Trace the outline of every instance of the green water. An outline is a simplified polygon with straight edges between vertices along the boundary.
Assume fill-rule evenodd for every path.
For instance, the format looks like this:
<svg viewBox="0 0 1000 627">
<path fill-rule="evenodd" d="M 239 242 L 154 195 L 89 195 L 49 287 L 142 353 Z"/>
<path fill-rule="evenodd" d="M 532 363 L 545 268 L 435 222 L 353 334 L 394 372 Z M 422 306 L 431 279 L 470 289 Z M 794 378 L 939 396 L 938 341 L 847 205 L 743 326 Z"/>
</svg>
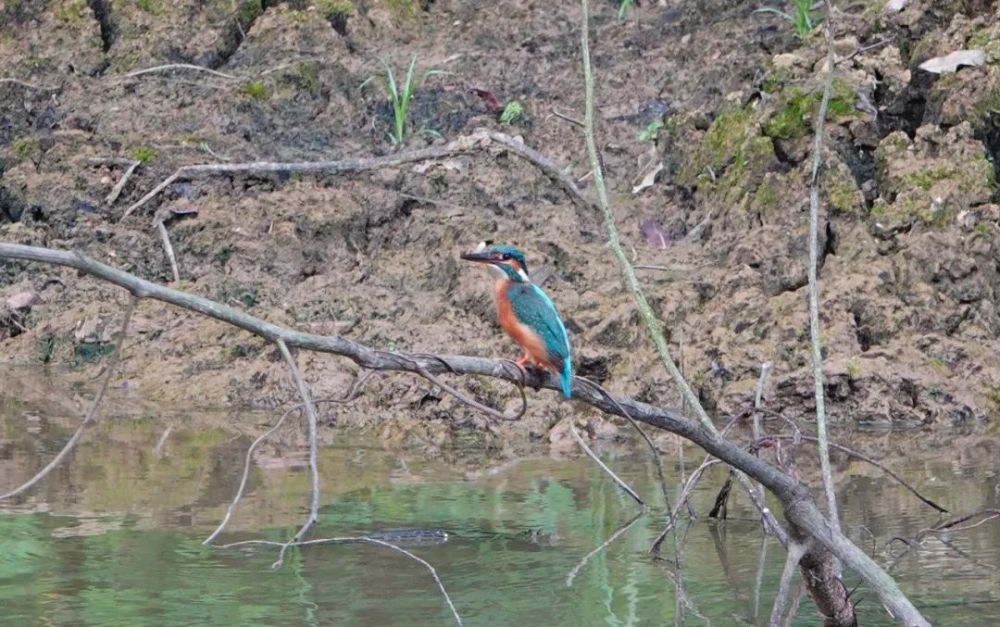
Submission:
<svg viewBox="0 0 1000 627">
<path fill-rule="evenodd" d="M 0 503 L 0 604 L 3 624 L 258 625 L 448 625 L 455 621 L 425 567 L 392 550 L 370 545 L 325 545 L 293 550 L 280 571 L 269 570 L 277 551 L 271 547 L 222 549 L 200 545 L 221 518 L 238 483 L 245 449 L 271 417 L 266 414 L 239 416 L 221 413 L 163 415 L 147 407 L 123 411 L 124 401 L 87 435 L 77 452 L 27 496 Z M 641 518 L 614 542 L 581 565 L 584 557 L 639 511 L 590 461 L 573 453 L 554 456 L 541 451 L 523 460 L 488 466 L 481 450 L 385 451 L 370 439 L 345 434 L 321 451 L 323 502 L 320 524 L 311 537 L 355 535 L 382 530 L 431 527 L 449 532 L 447 543 L 406 547 L 435 567 L 466 625 L 766 624 L 785 555 L 773 538 L 765 543 L 744 497 L 736 496 L 726 522 L 695 521 L 682 527 L 682 603 L 678 602 L 676 566 L 670 549 L 661 560 L 646 553 L 662 522 L 659 508 Z M 853 464 L 841 469 L 840 491 L 846 532 L 891 569 L 901 586 L 936 625 L 1000 625 L 1000 524 L 996 521 L 944 538 L 930 538 L 900 558 L 881 549 L 892 536 L 909 536 L 938 520 L 933 512 L 868 466 Z M 304 516 L 308 484 L 301 438 L 291 426 L 257 455 L 246 495 L 221 542 L 259 538 L 283 541 Z M 0 394 L 0 490 L 18 484 L 51 458 L 71 433 L 87 396 L 26 400 L 7 387 Z M 938 461 L 900 460 L 893 466 L 932 498 L 958 511 L 997 506 L 1000 461 L 966 450 Z M 654 471 L 644 455 L 619 445 L 602 456 L 641 493 L 656 502 Z M 893 624 L 873 595 L 862 587 L 855 593 L 863 625 Z M 693 498 L 695 510 L 704 516 L 725 476 L 721 472 L 710 473 Z M 794 625 L 818 624 L 812 604 L 804 596 Z M 677 455 L 667 456 L 668 480 L 675 486 L 680 472 Z M 688 471 L 702 459 L 695 449 L 684 452 Z"/>
</svg>

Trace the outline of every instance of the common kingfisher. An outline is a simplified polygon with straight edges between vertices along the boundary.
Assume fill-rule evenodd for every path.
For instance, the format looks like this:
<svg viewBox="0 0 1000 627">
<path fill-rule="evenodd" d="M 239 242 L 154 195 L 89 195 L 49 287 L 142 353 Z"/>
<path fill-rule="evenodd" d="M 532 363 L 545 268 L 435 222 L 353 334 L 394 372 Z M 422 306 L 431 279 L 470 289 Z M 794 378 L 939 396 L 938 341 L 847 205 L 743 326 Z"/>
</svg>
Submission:
<svg viewBox="0 0 1000 627">
<path fill-rule="evenodd" d="M 573 373 L 569 337 L 559 313 L 550 297 L 540 288 L 530 281 L 524 253 L 512 245 L 495 245 L 487 247 L 483 243 L 475 251 L 462 254 L 462 259 L 486 264 L 497 279 L 493 290 L 500 324 L 504 331 L 524 349 L 525 353 L 517 362 L 522 368 L 530 362 L 555 372 L 560 378 L 562 390 L 566 398 L 572 397 Z"/>
</svg>

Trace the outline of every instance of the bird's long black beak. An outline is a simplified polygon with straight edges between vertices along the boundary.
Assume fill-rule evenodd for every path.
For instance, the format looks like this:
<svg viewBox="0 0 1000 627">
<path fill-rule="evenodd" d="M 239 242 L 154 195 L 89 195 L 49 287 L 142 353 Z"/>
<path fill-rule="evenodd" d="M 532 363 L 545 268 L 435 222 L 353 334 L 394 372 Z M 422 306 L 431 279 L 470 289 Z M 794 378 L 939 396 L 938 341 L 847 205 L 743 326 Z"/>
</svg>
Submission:
<svg viewBox="0 0 1000 627">
<path fill-rule="evenodd" d="M 492 258 L 492 253 L 485 251 L 474 251 L 460 254 L 460 258 L 464 260 L 482 263 L 493 264 L 497 262 Z"/>
</svg>

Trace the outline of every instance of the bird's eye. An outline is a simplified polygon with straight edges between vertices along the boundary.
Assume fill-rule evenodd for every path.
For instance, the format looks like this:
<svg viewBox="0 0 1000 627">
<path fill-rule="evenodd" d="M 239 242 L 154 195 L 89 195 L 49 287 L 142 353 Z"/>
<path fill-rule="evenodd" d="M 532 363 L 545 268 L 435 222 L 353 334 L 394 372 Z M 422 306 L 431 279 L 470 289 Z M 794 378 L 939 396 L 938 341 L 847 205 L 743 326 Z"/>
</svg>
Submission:
<svg viewBox="0 0 1000 627">
<path fill-rule="evenodd" d="M 505 253 L 502 255 L 502 259 L 506 261 L 511 259 L 511 255 L 507 253 Z"/>
</svg>

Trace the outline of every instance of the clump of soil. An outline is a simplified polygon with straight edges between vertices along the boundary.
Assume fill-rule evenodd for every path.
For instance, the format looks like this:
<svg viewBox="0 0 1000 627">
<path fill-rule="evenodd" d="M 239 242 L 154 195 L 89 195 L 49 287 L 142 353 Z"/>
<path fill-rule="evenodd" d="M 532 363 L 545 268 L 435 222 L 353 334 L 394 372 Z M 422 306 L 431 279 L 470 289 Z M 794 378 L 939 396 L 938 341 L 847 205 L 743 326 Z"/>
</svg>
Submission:
<svg viewBox="0 0 1000 627">
<path fill-rule="evenodd" d="M 172 278 L 151 218 L 165 215 L 182 276 L 178 287 L 237 306 L 275 323 L 345 336 L 381 349 L 513 357 L 518 353 L 496 324 L 486 277 L 457 258 L 482 238 L 519 244 L 568 321 L 579 371 L 618 391 L 666 406 L 679 404 L 673 383 L 661 368 L 609 255 L 598 216 L 581 211 L 532 166 L 500 150 L 356 175 L 219 177 L 179 183 L 124 221 L 124 210 L 180 165 L 209 162 L 316 160 L 390 153 L 391 110 L 378 86 L 384 57 L 400 79 L 415 53 L 418 73 L 437 68 L 413 98 L 406 149 L 447 140 L 481 127 L 499 128 L 496 116 L 470 86 L 524 104 L 526 117 L 505 130 L 522 137 L 587 185 L 587 162 L 578 127 L 565 120 L 583 112 L 577 10 L 573 4 L 417 2 L 65 2 L 1 4 L 0 52 L 9 81 L 0 82 L 0 236 L 3 240 L 79 250 L 147 279 L 165 282 Z M 830 415 L 837 424 L 976 425 L 1000 417 L 1000 209 L 995 165 L 1000 152 L 998 10 L 983 3 L 913 1 L 901 13 L 883 13 L 881 3 L 845 2 L 834 28 L 838 65 L 825 132 L 821 287 Z M 779 18 L 755 13 L 753 4 L 684 1 L 637 6 L 623 22 L 606 6 L 592 20 L 602 154 L 623 239 L 635 253 L 645 285 L 700 396 L 718 413 L 736 412 L 750 401 L 762 362 L 776 364 L 767 406 L 796 419 L 813 414 L 806 297 L 807 197 L 814 118 L 823 87 L 825 46 L 818 34 L 800 41 Z M 283 363 L 271 345 L 227 326 L 145 301 L 137 312 L 122 368 L 129 385 L 158 403 L 275 407 L 294 398 Z M 0 343 L 5 361 L 77 364 L 92 373 L 109 349 L 126 297 L 114 289 L 56 268 L 7 261 L 0 265 L 0 300 L 29 291 L 39 297 L 28 307 L 0 316 Z M 582 410 L 547 393 L 532 393 L 529 414 L 519 423 L 492 426 L 423 379 L 384 373 L 353 406 L 330 411 L 337 424 L 376 429 L 388 440 L 440 444 L 474 436 L 497 442 L 560 437 L 556 424 Z M 301 355 L 301 366 L 318 397 L 340 397 L 359 373 L 357 366 L 332 356 Z M 936 77 L 916 68 L 923 60 L 965 46 L 985 49 L 987 64 Z M 490 379 L 459 382 L 477 398 L 513 413 L 520 402 L 517 392 Z M 104 200 L 133 159 L 141 162 L 116 203 Z M 168 63 L 199 65 L 219 73 L 182 69 L 129 76 L 130 72 Z M 632 189 L 657 162 L 664 166 L 651 185 Z"/>
</svg>

